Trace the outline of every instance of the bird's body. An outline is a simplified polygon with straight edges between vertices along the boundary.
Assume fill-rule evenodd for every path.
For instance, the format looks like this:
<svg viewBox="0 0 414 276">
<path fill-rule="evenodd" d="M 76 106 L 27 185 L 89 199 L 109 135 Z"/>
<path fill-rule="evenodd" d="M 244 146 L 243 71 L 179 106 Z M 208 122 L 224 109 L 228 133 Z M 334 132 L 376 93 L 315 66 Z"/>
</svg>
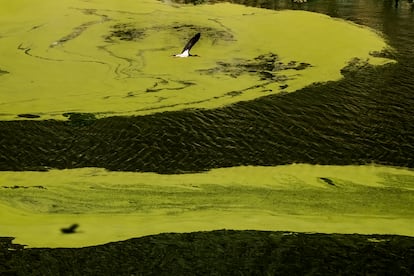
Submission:
<svg viewBox="0 0 414 276">
<path fill-rule="evenodd" d="M 190 39 L 184 47 L 181 53 L 179 54 L 173 55 L 176 57 L 186 57 L 193 56 L 190 53 L 191 48 L 197 43 L 200 38 L 201 34 L 199 33 L 198 33 Z M 195 56 L 197 55 L 193 55 Z"/>
<path fill-rule="evenodd" d="M 176 54 L 175 57 L 189 57 L 190 55 L 189 50 L 185 50 L 180 54 Z"/>
</svg>

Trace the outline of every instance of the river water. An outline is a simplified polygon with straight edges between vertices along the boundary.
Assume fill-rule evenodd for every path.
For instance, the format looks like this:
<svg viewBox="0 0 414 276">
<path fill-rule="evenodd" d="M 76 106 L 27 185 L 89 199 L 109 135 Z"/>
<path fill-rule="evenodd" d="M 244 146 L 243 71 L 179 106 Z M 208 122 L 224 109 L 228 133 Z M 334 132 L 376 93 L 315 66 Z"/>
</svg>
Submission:
<svg viewBox="0 0 414 276">
<path fill-rule="evenodd" d="M 105 0 L 94 3 L 64 1 L 47 4 L 55 6 L 57 12 L 30 13 L 22 1 L 7 5 L 6 10 L 19 9 L 18 13 L 3 11 L 1 33 L 3 59 L 0 65 L 3 73 L 0 81 L 2 85 L 0 120 L 21 118 L 64 119 L 64 114 L 70 112 L 94 113 L 98 117 L 128 115 L 145 115 L 159 112 L 198 108 L 211 109 L 270 95 L 293 92 L 313 83 L 337 80 L 342 77 L 340 70 L 352 60 L 374 64 L 383 64 L 392 61 L 380 57 L 379 53 L 389 47 L 380 35 L 367 28 L 320 14 L 300 11 L 274 11 L 231 4 L 173 6 L 155 1 L 125 2 L 125 6 Z M 173 58 L 171 54 L 179 52 L 186 41 L 197 32 L 202 33 L 202 38 L 193 50 L 197 57 L 186 59 Z M 33 9 L 39 8 L 31 3 Z"/>
<path fill-rule="evenodd" d="M 52 112 L 39 112 L 40 118 L 16 117 L 27 109 L 16 108 L 0 114 L 5 119 L 0 122 L 0 177 L 3 187 L 1 196 L 2 212 L 2 235 L 18 236 L 24 243 L 36 246 L 83 246 L 168 231 L 191 231 L 224 228 L 337 232 L 390 233 L 412 235 L 413 200 L 414 134 L 413 112 L 414 96 L 414 11 L 412 5 L 402 0 L 397 8 L 392 1 L 335 1 L 325 0 L 298 5 L 287 1 L 253 1 L 252 5 L 275 10 L 296 9 L 322 13 L 367 26 L 377 31 L 393 49 L 379 54 L 396 61 L 377 66 L 366 62 L 346 67 L 340 71 L 344 78 L 320 79 L 321 83 L 306 85 L 291 93 L 277 93 L 205 108 L 174 109 L 170 112 L 149 112 L 142 116 L 118 116 L 96 119 L 94 114 L 72 114 L 70 120 L 41 120 L 54 118 Z M 58 49 L 45 47 L 43 51 L 27 42 L 20 45 L 20 54 L 31 57 L 27 53 L 49 58 L 67 58 L 68 52 L 77 56 L 73 62 L 81 62 L 101 69 L 103 64 L 91 59 L 95 52 L 82 57 L 75 51 L 53 52 Z M 74 237 L 63 237 L 57 229 L 71 223 L 79 223 L 84 232 Z M 126 56 L 117 71 L 133 75 L 136 64 Z M 315 55 L 309 51 L 317 44 L 301 45 L 302 57 Z M 6 67 L 0 62 L 3 80 L 13 74 L 13 67 Z M 101 12 L 88 10 L 81 15 L 80 26 L 93 14 Z M 119 59 L 114 49 L 107 47 L 110 59 Z M 156 86 L 145 86 L 156 90 L 165 83 L 161 78 Z M 127 47 L 121 43 L 119 49 L 128 52 L 131 41 L 127 41 Z M 200 41 L 199 52 L 211 53 Z M 37 89 L 41 87 L 27 80 L 27 87 Z M 150 54 L 175 50 L 169 46 Z M 302 72 L 318 72 L 316 66 L 307 68 Z M 84 85 L 92 87 L 100 83 L 94 80 Z M 238 29 L 237 20 L 227 23 Z M 48 235 L 43 239 L 38 238 L 39 231 Z M 126 78 L 126 87 L 136 79 Z M 147 226 L 137 230 L 137 221 Z M 158 28 L 151 29 L 154 33 L 166 31 Z M 131 91 L 127 99 L 134 99 L 135 93 Z M 213 36 L 213 29 L 206 28 L 206 32 Z M 47 61 L 47 65 L 54 69 L 53 61 Z M 95 167 L 111 170 L 89 169 L 84 167 Z M 41 24 L 32 31 L 42 31 Z M 346 47 L 340 46 L 337 55 Z M 164 1 L 164 5 L 172 5 L 170 1 Z M 6 40 L 8 35 L 4 34 L 0 39 Z M 352 47 L 359 44 L 352 40 Z M 295 61 L 307 62 L 306 58 Z M 291 60 L 281 60 L 286 64 Z"/>
<path fill-rule="evenodd" d="M 396 49 L 395 58 L 398 63 L 386 69 L 370 70 L 351 75 L 338 85 L 328 85 L 319 87 L 317 91 L 323 91 L 327 96 L 333 92 L 339 98 L 326 102 L 322 111 L 331 113 L 326 117 L 337 118 L 348 122 L 339 125 L 337 139 L 344 139 L 342 142 L 351 141 L 345 137 L 351 138 L 356 143 L 367 143 L 373 145 L 360 150 L 365 151 L 364 155 L 381 156 L 381 163 L 413 167 L 414 124 L 412 119 L 414 114 L 412 107 L 414 103 L 414 44 L 414 5 L 408 1 L 401 1 L 397 7 L 394 1 L 325 1 L 310 1 L 304 4 L 296 4 L 289 1 L 261 1 L 259 5 L 256 1 L 240 1 L 244 4 L 277 10 L 282 9 L 296 9 L 319 12 L 332 16 L 352 21 L 356 23 L 368 26 L 382 33 L 390 45 Z M 306 130 L 315 129 L 315 125 L 330 124 L 322 119 L 319 123 L 315 111 L 312 116 L 315 120 L 312 127 L 308 124 Z M 306 96 L 306 91 L 300 96 L 311 105 L 316 105 L 312 98 Z M 347 130 L 346 125 L 355 126 Z M 358 127 L 361 131 L 353 131 Z M 313 109 L 307 106 L 306 110 Z M 352 136 L 357 133 L 362 135 Z"/>
<path fill-rule="evenodd" d="M 34 113 L 46 119 L 52 118 L 55 110 L 60 117 L 66 112 L 87 112 L 104 109 L 107 114 L 125 114 L 117 111 L 117 107 L 148 113 L 172 109 L 185 110 L 135 117 L 114 117 L 95 121 L 92 116 L 85 118 L 79 116 L 67 125 L 57 121 L 27 121 L 21 122 L 3 121 L 3 169 L 24 169 L 98 167 L 115 170 L 138 171 L 153 171 L 163 173 L 191 172 L 240 165 L 276 165 L 298 163 L 347 165 L 371 163 L 407 167 L 413 167 L 414 136 L 413 117 L 413 24 L 412 5 L 403 1 L 397 9 L 391 1 L 314 1 L 299 6 L 288 1 L 261 1 L 262 6 L 278 9 L 293 8 L 319 12 L 353 21 L 377 30 L 395 50 L 385 54 L 398 62 L 381 66 L 362 65 L 342 70 L 343 78 L 338 80 L 339 69 L 317 71 L 324 66 L 312 66 L 316 61 L 345 66 L 363 35 L 350 42 L 351 54 L 346 60 L 336 60 L 347 48 L 347 41 L 342 41 L 326 53 L 328 58 L 324 59 L 325 52 L 317 52 L 318 44 L 308 38 L 299 45 L 260 35 L 256 39 L 269 39 L 285 46 L 279 50 L 290 55 L 289 48 L 300 59 L 293 62 L 308 62 L 305 56 L 316 57 L 301 74 L 305 77 L 295 79 L 288 75 L 284 76 L 288 88 L 306 86 L 293 93 L 273 93 L 285 86 L 251 86 L 258 81 L 249 75 L 234 78 L 224 75 L 228 67 L 237 68 L 238 64 L 222 63 L 222 68 L 212 68 L 210 63 L 202 65 L 220 71 L 224 79 L 216 78 L 214 82 L 206 82 L 207 77 L 191 67 L 201 59 L 192 58 L 189 66 L 169 59 L 159 61 L 153 53 L 169 53 L 177 49 L 167 47 L 150 54 L 172 77 L 157 77 L 155 65 L 148 65 L 146 71 L 140 71 L 128 62 L 137 54 L 132 49 L 140 45 L 123 40 L 105 52 L 114 52 L 100 61 L 91 61 L 98 52 L 89 52 L 90 38 L 78 29 L 57 41 L 61 44 L 74 37 L 81 40 L 67 49 L 42 47 L 45 43 L 35 34 L 30 34 L 31 40 L 21 42 L 19 34 L 11 46 L 20 43 L 19 58 L 26 52 L 26 61 L 37 61 L 19 67 L 23 75 L 13 78 L 13 68 L 1 67 L 11 72 L 2 76 L 6 99 L 2 106 L 9 110 L 1 115 L 6 119 L 15 119 L 19 113 Z M 107 78 L 106 66 L 114 59 L 118 60 L 110 71 L 132 74 L 150 76 L 142 80 L 132 77 L 122 78 Z M 84 22 L 85 18 L 106 17 L 99 12 L 84 8 L 80 13 L 78 9 L 68 8 L 75 19 Z M 203 13 L 220 17 L 213 7 L 183 15 L 196 14 L 189 21 L 205 20 L 205 24 L 217 24 L 208 19 L 202 19 Z M 234 20 L 225 22 L 237 30 L 245 26 L 244 19 L 233 15 L 225 17 Z M 182 69 L 203 84 L 200 91 L 192 80 L 180 79 Z M 61 29 L 44 30 L 39 26 L 33 30 L 47 36 Z M 222 9 L 228 14 L 239 13 L 239 8 L 225 5 Z M 318 37 L 329 30 L 320 26 L 312 35 Z M 274 27 L 269 20 L 261 28 L 283 30 L 280 26 Z M 64 66 L 46 59 L 68 59 Z M 154 33 L 164 33 L 165 27 L 149 28 Z M 120 21 L 112 12 L 125 18 L 125 14 L 115 10 L 107 13 Z M 236 48 L 227 48 L 225 44 L 214 48 L 241 52 Z M 211 53 L 205 43 L 197 51 Z M 293 42 L 295 31 L 284 32 Z M 328 37 L 320 43 L 319 48 L 330 42 Z M 318 17 L 310 17 L 306 23 L 318 21 Z M 215 35 L 211 29 L 205 28 L 206 34 Z M 174 21 L 180 14 L 163 20 Z M 177 25 L 184 30 L 195 26 Z M 193 109 L 206 104 L 209 109 Z M 15 141 L 16 132 L 24 138 Z M 157 9 L 169 8 L 167 2 Z M 79 26 L 90 26 L 91 22 L 87 21 Z M 123 33 L 140 32 L 136 28 Z M 131 89 L 143 88 L 143 94 Z M 253 57 L 261 52 L 248 52 Z M 280 62 L 287 64 L 293 59 L 287 59 Z M 326 22 L 327 28 L 336 22 Z M 87 70 L 94 72 L 93 77 L 88 75 Z M 241 66 L 252 65 L 251 60 Z M 81 66 L 82 70 L 74 70 L 75 66 Z M 308 86 L 310 82 L 324 82 Z M 266 19 L 268 14 L 258 15 Z M 276 14 L 272 20 L 282 17 Z M 100 22 L 103 28 L 107 21 Z M 249 11 L 254 15 L 258 10 Z M 46 100 L 40 101 L 42 94 Z"/>
</svg>

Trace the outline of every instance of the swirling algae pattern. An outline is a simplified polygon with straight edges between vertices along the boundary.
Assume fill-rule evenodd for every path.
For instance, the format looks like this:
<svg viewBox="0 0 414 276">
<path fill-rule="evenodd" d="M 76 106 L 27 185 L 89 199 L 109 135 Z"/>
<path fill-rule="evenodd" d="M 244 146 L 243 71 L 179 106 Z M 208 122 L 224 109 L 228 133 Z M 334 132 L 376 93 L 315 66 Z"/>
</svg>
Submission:
<svg viewBox="0 0 414 276">
<path fill-rule="evenodd" d="M 108 1 L 44 1 L 40 4 L 23 0 L 3 4 L 0 21 L 1 85 L 1 120 L 16 119 L 18 114 L 36 114 L 42 119 L 66 119 L 61 115 L 68 112 L 81 112 L 94 113 L 100 116 L 125 115 L 142 115 L 157 112 L 195 108 L 214 108 L 282 92 L 293 92 L 314 82 L 324 82 L 341 78 L 341 69 L 354 58 L 373 64 L 389 63 L 393 60 L 370 54 L 389 48 L 380 35 L 367 28 L 319 14 L 300 11 L 270 11 L 230 4 L 201 5 L 197 6 L 170 5 L 156 1 L 124 1 L 120 3 Z M 172 54 L 179 52 L 186 41 L 196 32 L 201 32 L 202 38 L 192 51 L 199 57 L 183 59 L 172 58 Z M 269 57 L 273 58 L 273 63 L 263 66 Z"/>
</svg>

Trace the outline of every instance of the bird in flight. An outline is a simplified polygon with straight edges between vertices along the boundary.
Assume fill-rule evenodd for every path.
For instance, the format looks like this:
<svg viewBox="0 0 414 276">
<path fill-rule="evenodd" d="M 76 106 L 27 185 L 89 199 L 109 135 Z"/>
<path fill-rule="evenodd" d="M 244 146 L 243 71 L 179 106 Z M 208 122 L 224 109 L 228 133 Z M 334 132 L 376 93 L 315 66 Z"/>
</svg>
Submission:
<svg viewBox="0 0 414 276">
<path fill-rule="evenodd" d="M 181 57 L 198 56 L 196 55 L 191 55 L 190 52 L 191 48 L 197 43 L 200 38 L 201 34 L 199 33 L 198 33 L 192 37 L 187 43 L 184 47 L 181 53 L 182 54 L 177 54 L 173 56 L 177 57 Z"/>
</svg>

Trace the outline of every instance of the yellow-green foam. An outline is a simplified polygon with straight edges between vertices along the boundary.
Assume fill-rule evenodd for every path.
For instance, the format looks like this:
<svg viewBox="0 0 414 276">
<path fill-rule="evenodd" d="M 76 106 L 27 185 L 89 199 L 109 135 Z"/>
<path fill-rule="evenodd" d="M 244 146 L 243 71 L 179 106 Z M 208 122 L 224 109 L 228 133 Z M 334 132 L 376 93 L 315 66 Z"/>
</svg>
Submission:
<svg viewBox="0 0 414 276">
<path fill-rule="evenodd" d="M 283 91 L 291 93 L 312 83 L 341 79 L 340 70 L 355 57 L 379 66 L 392 60 L 370 56 L 369 52 L 382 50 L 389 47 L 382 37 L 372 30 L 355 24 L 320 14 L 301 11 L 271 11 L 226 3 L 211 5 L 170 5 L 154 0 L 116 2 L 107 0 L 87 1 L 58 1 L 46 0 L 41 2 L 18 0 L 13 2 L 2 1 L 0 15 L 0 69 L 10 72 L 0 76 L 1 102 L 0 120 L 16 119 L 17 114 L 29 113 L 41 115 L 41 119 L 64 119 L 62 114 L 66 112 L 89 112 L 98 113 L 102 116 L 117 115 L 140 115 L 189 108 L 215 108 Z M 235 78 L 222 73 L 212 74 L 202 74 L 199 70 L 214 68 L 218 62 L 235 62 L 239 60 L 251 60 L 258 56 L 269 52 L 277 54 L 283 64 L 292 61 L 309 63 L 313 66 L 300 71 L 290 70 L 281 72 L 290 78 L 282 83 L 277 82 L 250 89 L 246 88 L 266 83 L 258 76 L 245 74 Z M 131 41 L 117 40 L 109 42 L 105 39 L 117 23 L 144 31 L 145 35 L 140 39 Z M 172 58 L 172 54 L 179 53 L 187 40 L 198 30 L 202 33 L 201 39 L 191 52 L 201 57 L 184 59 Z M 233 37 L 228 40 L 213 36 L 221 32 Z M 183 81 L 194 85 L 179 89 Z M 156 92 L 146 92 L 153 87 L 163 90 Z M 225 94 L 233 91 L 243 91 L 238 94 Z M 282 91 L 281 84 L 289 86 Z M 179 32 L 175 27 L 183 28 Z"/>
<path fill-rule="evenodd" d="M 15 236 L 16 242 L 35 247 L 80 247 L 164 232 L 183 232 L 218 229 L 244 229 L 342 233 L 376 233 L 397 234 L 414 236 L 412 225 L 414 214 L 414 170 L 377 166 L 318 166 L 297 164 L 277 167 L 240 167 L 217 169 L 208 172 L 176 175 L 161 175 L 153 173 L 111 172 L 96 168 L 65 170 L 52 170 L 48 172 L 0 172 L 0 236 Z M 59 230 L 74 223 L 79 223 L 79 233 L 66 235 Z"/>
</svg>

